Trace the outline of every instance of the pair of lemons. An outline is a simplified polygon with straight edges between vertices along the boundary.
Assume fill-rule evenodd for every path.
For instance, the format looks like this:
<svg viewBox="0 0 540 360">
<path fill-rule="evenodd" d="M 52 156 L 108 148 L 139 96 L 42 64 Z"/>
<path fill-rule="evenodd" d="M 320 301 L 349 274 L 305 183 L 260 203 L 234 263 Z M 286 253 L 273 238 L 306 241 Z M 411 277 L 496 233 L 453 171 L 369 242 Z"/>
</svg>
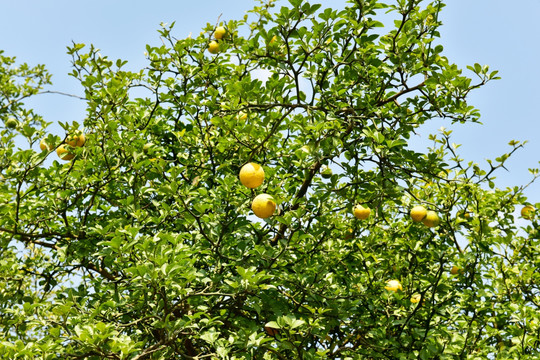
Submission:
<svg viewBox="0 0 540 360">
<path fill-rule="evenodd" d="M 263 167 L 258 164 L 250 162 L 244 165 L 241 169 L 239 174 L 240 182 L 245 186 L 251 189 L 254 189 L 258 187 L 263 183 L 265 175 Z M 273 197 L 268 194 L 264 193 L 258 195 L 253 199 L 251 207 L 254 214 L 258 217 L 263 219 L 272 216 L 276 208 L 276 203 Z"/>
<path fill-rule="evenodd" d="M 220 52 L 220 46 L 218 40 L 222 40 L 225 36 L 227 34 L 227 30 L 222 26 L 220 26 L 215 29 L 213 35 L 216 40 L 212 40 L 209 44 L 208 47 L 208 51 L 212 54 L 216 54 Z"/>
</svg>

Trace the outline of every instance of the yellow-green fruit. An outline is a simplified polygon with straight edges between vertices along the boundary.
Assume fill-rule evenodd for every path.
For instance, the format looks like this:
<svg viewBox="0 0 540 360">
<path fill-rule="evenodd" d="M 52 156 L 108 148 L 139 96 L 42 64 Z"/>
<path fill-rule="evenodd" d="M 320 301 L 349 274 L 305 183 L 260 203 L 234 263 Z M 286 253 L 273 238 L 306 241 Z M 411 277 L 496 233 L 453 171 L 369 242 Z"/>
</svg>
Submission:
<svg viewBox="0 0 540 360">
<path fill-rule="evenodd" d="M 326 179 L 331 178 L 332 174 L 332 169 L 326 165 L 322 165 L 320 171 L 322 177 Z"/>
<path fill-rule="evenodd" d="M 53 146 L 51 146 L 47 143 L 45 138 L 40 141 L 40 147 L 41 151 L 46 151 L 44 150 L 51 151 L 53 148 Z"/>
<path fill-rule="evenodd" d="M 5 123 L 5 126 L 10 129 L 14 129 L 18 126 L 18 122 L 17 120 L 13 118 L 9 118 Z"/>
<path fill-rule="evenodd" d="M 426 216 L 427 215 L 427 211 L 423 206 L 419 205 L 414 207 L 413 207 L 410 212 L 410 215 L 413 220 L 413 221 L 418 222 L 422 221 Z"/>
<path fill-rule="evenodd" d="M 220 49 L 219 43 L 216 41 L 211 41 L 208 46 L 208 50 L 211 54 L 215 54 L 219 53 Z"/>
<path fill-rule="evenodd" d="M 451 268 L 450 272 L 453 276 L 454 275 L 458 274 L 461 270 L 461 268 L 455 265 Z"/>
<path fill-rule="evenodd" d="M 69 135 L 66 141 L 67 144 L 73 147 L 82 147 L 84 144 L 86 140 L 85 135 L 81 132 L 77 132 L 77 133 Z"/>
<path fill-rule="evenodd" d="M 362 205 L 359 204 L 355 206 L 353 211 L 354 215 L 357 219 L 365 220 L 366 219 L 370 216 L 371 211 L 370 208 L 362 206 Z"/>
<path fill-rule="evenodd" d="M 240 113 L 239 111 L 238 118 L 239 120 L 243 121 L 247 120 L 248 116 L 247 113 L 241 111 Z"/>
<path fill-rule="evenodd" d="M 472 219 L 473 215 L 470 211 L 466 210 L 462 209 L 464 210 L 459 210 L 456 215 L 457 217 L 468 221 Z"/>
<path fill-rule="evenodd" d="M 226 33 L 227 33 L 226 29 L 222 26 L 218 26 L 214 32 L 214 37 L 219 40 L 225 37 Z"/>
<path fill-rule="evenodd" d="M 535 207 L 531 205 L 525 205 L 521 210 L 521 216 L 526 219 L 530 219 L 535 211 Z"/>
<path fill-rule="evenodd" d="M 430 211 L 427 211 L 426 215 L 422 221 L 425 226 L 430 227 L 436 227 L 439 223 L 439 218 L 436 212 L 434 211 L 428 210 Z"/>
<path fill-rule="evenodd" d="M 256 188 L 262 184 L 264 180 L 265 175 L 264 170 L 259 164 L 253 163 L 246 163 L 241 169 L 239 174 L 240 182 L 245 186 L 252 189 Z"/>
<path fill-rule="evenodd" d="M 413 303 L 417 303 L 420 302 L 421 298 L 421 295 L 417 293 L 412 295 L 410 300 L 412 304 Z"/>
<path fill-rule="evenodd" d="M 399 290 L 403 290 L 401 283 L 397 280 L 389 280 L 386 285 L 385 288 L 386 290 L 396 292 Z"/>
<path fill-rule="evenodd" d="M 75 154 L 71 153 L 66 146 L 66 144 L 61 144 L 56 150 L 56 152 L 59 158 L 63 160 L 68 161 L 74 158 L 75 156 Z"/>
<path fill-rule="evenodd" d="M 273 197 L 267 194 L 261 194 L 256 196 L 253 201 L 251 206 L 252 210 L 257 217 L 264 219 L 272 216 L 276 208 L 276 204 Z"/>
</svg>

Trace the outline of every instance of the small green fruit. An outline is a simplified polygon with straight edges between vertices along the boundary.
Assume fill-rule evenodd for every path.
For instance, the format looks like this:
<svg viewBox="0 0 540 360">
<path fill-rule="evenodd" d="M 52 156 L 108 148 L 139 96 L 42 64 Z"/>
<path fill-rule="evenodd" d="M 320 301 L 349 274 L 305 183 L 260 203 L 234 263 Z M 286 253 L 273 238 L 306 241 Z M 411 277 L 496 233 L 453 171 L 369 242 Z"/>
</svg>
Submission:
<svg viewBox="0 0 540 360">
<path fill-rule="evenodd" d="M 13 118 L 9 118 L 5 123 L 6 128 L 13 129 L 14 129 L 18 126 L 18 122 L 17 120 Z"/>
<path fill-rule="evenodd" d="M 326 165 L 322 165 L 320 170 L 321 176 L 326 179 L 327 179 L 331 178 L 332 174 L 332 169 L 330 168 Z"/>
</svg>

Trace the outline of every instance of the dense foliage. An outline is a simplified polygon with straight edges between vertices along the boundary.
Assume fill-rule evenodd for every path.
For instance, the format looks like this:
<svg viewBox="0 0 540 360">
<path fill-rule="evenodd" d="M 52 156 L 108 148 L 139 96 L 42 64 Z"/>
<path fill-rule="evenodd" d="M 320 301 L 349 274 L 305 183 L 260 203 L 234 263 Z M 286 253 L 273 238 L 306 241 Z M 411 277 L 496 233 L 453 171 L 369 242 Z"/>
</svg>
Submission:
<svg viewBox="0 0 540 360">
<path fill-rule="evenodd" d="M 80 80 L 88 110 L 84 118 L 62 126 L 66 133 L 54 134 L 46 121 L 23 105 L 24 100 L 49 86 L 49 75 L 42 66 L 16 65 L 15 59 L 0 53 L 0 116 L 2 120 L 0 151 L 0 357 L 6 359 L 537 359 L 540 354 L 540 292 L 538 216 L 532 211 L 524 220 L 514 215 L 526 202 L 523 185 L 499 190 L 493 176 L 522 144 L 513 140 L 508 151 L 484 167 L 462 160 L 448 130 L 430 136 L 433 146 L 421 153 L 412 149 L 410 139 L 426 122 L 443 120 L 450 126 L 478 122 L 479 112 L 465 100 L 470 91 L 497 77 L 487 66 L 473 65 L 467 70 L 473 81 L 444 56 L 439 37 L 441 1 L 397 0 L 386 4 L 377 0 L 354 0 L 343 10 L 324 9 L 302 0 L 290 0 L 288 4 L 262 3 L 241 20 L 222 23 L 227 34 L 214 40 L 215 25 L 208 25 L 199 36 L 176 40 L 172 25 L 159 30 L 163 46 L 147 47 L 148 67 L 128 72 L 125 60 L 112 61 L 91 46 L 72 44 L 73 76 Z M 241 166 L 248 162 L 261 164 L 266 174 L 262 185 L 252 190 L 237 179 Z M 275 215 L 263 220 L 252 215 L 251 200 L 260 193 L 271 194 L 277 203 Z M 70 161 L 60 160 L 54 151 L 78 130 L 85 132 L 84 146 L 66 146 L 76 156 Z M 408 212 L 417 204 L 437 213 L 441 224 L 431 227 L 412 220 Z M 357 219 L 352 212 L 357 203 L 372 210 L 366 220 Z M 394 21 L 385 27 L 376 19 L 387 11 Z M 395 291 L 384 288 L 392 278 L 403 286 Z"/>
</svg>

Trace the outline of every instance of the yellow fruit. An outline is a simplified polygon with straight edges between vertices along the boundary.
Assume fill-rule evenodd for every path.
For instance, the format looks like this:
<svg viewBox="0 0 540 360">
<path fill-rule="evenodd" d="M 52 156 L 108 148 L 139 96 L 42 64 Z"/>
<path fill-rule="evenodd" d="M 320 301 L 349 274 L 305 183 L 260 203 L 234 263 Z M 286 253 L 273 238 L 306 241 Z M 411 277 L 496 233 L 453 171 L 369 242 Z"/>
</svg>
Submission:
<svg viewBox="0 0 540 360">
<path fill-rule="evenodd" d="M 386 290 L 396 292 L 399 290 L 403 290 L 401 283 L 397 280 L 389 280 L 386 285 L 385 288 Z"/>
<path fill-rule="evenodd" d="M 370 215 L 371 211 L 370 208 L 362 206 L 362 205 L 359 204 L 355 206 L 353 212 L 355 217 L 362 220 L 367 219 Z"/>
<path fill-rule="evenodd" d="M 531 205 L 525 205 L 521 210 L 521 216 L 526 219 L 530 219 L 535 211 L 535 207 Z"/>
<path fill-rule="evenodd" d="M 10 129 L 14 129 L 18 126 L 18 122 L 17 120 L 13 118 L 9 118 L 5 123 L 5 126 Z"/>
<path fill-rule="evenodd" d="M 226 35 L 227 31 L 223 26 L 218 26 L 214 32 L 214 37 L 219 40 L 223 38 Z"/>
<path fill-rule="evenodd" d="M 77 132 L 77 133 L 69 135 L 66 141 L 67 144 L 73 147 L 82 147 L 84 144 L 86 140 L 85 135 L 81 132 Z"/>
<path fill-rule="evenodd" d="M 421 294 L 415 293 L 417 294 L 413 294 L 410 299 L 411 303 L 416 303 L 420 302 L 421 298 Z"/>
<path fill-rule="evenodd" d="M 419 205 L 414 207 L 413 207 L 410 212 L 410 215 L 414 222 L 419 222 L 421 221 L 426 217 L 427 211 L 423 206 Z"/>
<path fill-rule="evenodd" d="M 68 149 L 65 144 L 61 144 L 56 150 L 56 152 L 59 158 L 63 160 L 68 161 L 74 158 L 75 156 L 75 154 L 71 153 Z"/>
<path fill-rule="evenodd" d="M 440 220 L 436 212 L 434 211 L 428 210 L 430 211 L 427 211 L 426 215 L 422 221 L 425 226 L 430 227 L 434 227 L 438 225 Z"/>
<path fill-rule="evenodd" d="M 216 41 L 211 41 L 208 46 L 208 50 L 211 54 L 215 54 L 219 53 L 220 49 L 220 46 L 218 42 Z"/>
<path fill-rule="evenodd" d="M 242 112 L 239 112 L 238 116 L 239 120 L 243 121 L 247 120 L 248 116 L 247 113 L 240 111 Z"/>
<path fill-rule="evenodd" d="M 459 210 L 456 214 L 457 217 L 463 220 L 467 220 L 467 221 L 471 220 L 473 216 L 472 212 L 471 212 L 467 210 L 463 209 L 464 210 Z"/>
<path fill-rule="evenodd" d="M 455 275 L 459 273 L 460 271 L 461 273 L 461 268 L 455 265 L 451 268 L 450 273 L 453 275 Z"/>
<path fill-rule="evenodd" d="M 252 210 L 256 216 L 263 219 L 272 216 L 276 208 L 276 204 L 272 196 L 267 194 L 261 194 L 256 196 L 253 201 L 251 206 Z"/>
<path fill-rule="evenodd" d="M 264 180 L 265 175 L 264 170 L 261 166 L 255 163 L 246 163 L 241 169 L 239 174 L 240 182 L 245 186 L 252 189 L 256 188 L 262 184 Z"/>
<path fill-rule="evenodd" d="M 40 141 L 40 147 L 41 151 L 46 151 L 44 150 L 51 151 L 53 148 L 53 146 L 51 146 L 46 142 L 45 138 Z"/>
</svg>

